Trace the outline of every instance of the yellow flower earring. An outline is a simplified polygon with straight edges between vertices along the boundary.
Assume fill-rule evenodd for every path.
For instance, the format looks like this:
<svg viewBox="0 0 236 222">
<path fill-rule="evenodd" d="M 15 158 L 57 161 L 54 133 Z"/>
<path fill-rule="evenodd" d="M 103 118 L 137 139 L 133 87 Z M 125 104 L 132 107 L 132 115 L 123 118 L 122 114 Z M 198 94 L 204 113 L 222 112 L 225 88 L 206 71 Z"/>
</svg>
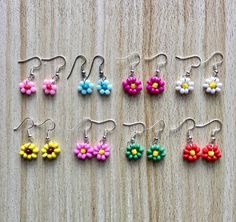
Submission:
<svg viewBox="0 0 236 222">
<path fill-rule="evenodd" d="M 20 149 L 19 154 L 22 158 L 27 160 L 36 159 L 38 155 L 39 150 L 33 142 L 33 140 L 32 136 L 29 131 L 29 130 L 35 126 L 34 122 L 31 118 L 27 117 L 20 123 L 20 125 L 15 128 L 14 127 L 14 131 L 16 131 L 22 126 L 24 122 L 28 120 L 32 123 L 27 129 L 28 142 L 25 143 L 21 145 Z"/>
<path fill-rule="evenodd" d="M 47 130 L 46 142 L 41 150 L 42 154 L 42 157 L 46 159 L 52 160 L 57 158 L 61 151 L 60 147 L 59 149 L 59 144 L 56 142 L 51 140 L 49 136 L 49 133 L 54 130 L 56 126 L 55 122 L 51 119 L 46 119 L 45 121 L 40 124 L 36 124 L 35 126 L 40 126 L 44 124 L 49 121 L 51 121 L 53 124 L 53 126 Z"/>
</svg>

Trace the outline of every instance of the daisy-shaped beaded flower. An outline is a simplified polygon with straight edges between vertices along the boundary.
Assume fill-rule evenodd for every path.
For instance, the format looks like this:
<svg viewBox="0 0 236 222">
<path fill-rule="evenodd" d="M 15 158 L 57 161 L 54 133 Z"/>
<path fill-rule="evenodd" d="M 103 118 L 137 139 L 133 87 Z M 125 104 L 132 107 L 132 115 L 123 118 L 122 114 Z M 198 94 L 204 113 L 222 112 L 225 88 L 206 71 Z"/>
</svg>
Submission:
<svg viewBox="0 0 236 222">
<path fill-rule="evenodd" d="M 84 80 L 86 81 L 81 81 L 79 84 L 78 88 L 78 92 L 82 94 L 82 95 L 91 94 L 93 92 L 94 84 L 89 81 L 90 80 Z"/>
<path fill-rule="evenodd" d="M 176 83 L 176 88 L 175 86 L 176 91 L 177 91 L 181 94 L 183 95 L 184 93 L 185 95 L 194 90 L 194 82 L 192 81 L 191 80 L 189 77 L 184 77 L 182 78 L 178 81 Z"/>
<path fill-rule="evenodd" d="M 139 81 L 136 77 L 132 76 L 129 77 L 125 80 L 122 82 L 122 84 L 124 91 L 130 95 L 135 95 L 139 93 L 142 89 L 142 85 L 141 81 Z"/>
<path fill-rule="evenodd" d="M 30 95 L 36 92 L 35 82 L 34 84 L 34 82 L 27 79 L 23 80 L 19 85 L 19 88 L 21 93 L 24 94 Z"/>
<path fill-rule="evenodd" d="M 75 156 L 76 156 L 80 159 L 84 160 L 88 158 L 92 158 L 93 154 L 93 148 L 87 143 L 77 143 L 75 148 L 74 151 Z"/>
<path fill-rule="evenodd" d="M 49 141 L 49 142 L 45 144 L 41 150 L 42 154 L 42 157 L 50 160 L 52 159 L 56 159 L 59 154 L 61 151 L 61 149 L 59 147 L 58 143 L 57 143 L 53 141 Z"/>
<path fill-rule="evenodd" d="M 42 85 L 43 90 L 46 95 L 52 95 L 52 96 L 56 94 L 57 89 L 57 85 L 55 84 L 55 80 L 51 79 L 45 79 L 43 83 L 43 87 Z"/>
<path fill-rule="evenodd" d="M 161 146 L 158 144 L 154 144 L 152 145 L 151 145 L 149 149 L 147 151 L 147 156 L 149 160 L 159 161 L 159 160 L 163 159 L 166 155 L 165 148 Z"/>
<path fill-rule="evenodd" d="M 212 76 L 212 77 L 206 79 L 204 84 L 203 85 L 204 90 L 205 88 L 206 93 L 213 94 L 215 94 L 221 91 L 222 85 L 223 85 L 220 81 L 218 77 L 216 77 Z"/>
<path fill-rule="evenodd" d="M 104 143 L 100 143 L 96 145 L 95 144 L 93 151 L 93 155 L 99 160 L 105 160 L 109 157 L 110 153 L 110 148 L 108 144 Z"/>
<path fill-rule="evenodd" d="M 36 148 L 35 144 L 31 143 L 26 143 L 21 146 L 21 151 L 20 149 L 19 155 L 23 157 L 22 158 L 30 160 L 32 159 L 36 159 L 37 157 L 37 153 L 38 155 L 39 150 L 40 149 Z"/>
<path fill-rule="evenodd" d="M 156 76 L 152 76 L 147 82 L 146 88 L 149 93 L 149 94 L 156 95 L 157 95 L 163 92 L 164 91 L 164 87 L 165 83 L 160 77 Z"/>
<path fill-rule="evenodd" d="M 132 159 L 136 160 L 142 157 L 144 149 L 144 148 L 140 146 L 140 145 L 136 143 L 133 143 L 129 145 L 126 148 L 126 155 L 129 160 L 133 160 Z"/>
<path fill-rule="evenodd" d="M 190 161 L 194 161 L 198 159 L 200 156 L 201 158 L 200 148 L 195 144 L 188 144 L 185 147 L 184 151 L 183 149 L 183 158 Z"/>
<path fill-rule="evenodd" d="M 112 89 L 112 85 L 110 84 L 108 80 L 104 80 L 100 79 L 97 83 L 97 89 L 101 95 L 110 95 Z"/>
<path fill-rule="evenodd" d="M 222 155 L 220 150 L 219 149 L 218 145 L 214 144 L 208 144 L 203 148 L 202 153 L 202 158 L 203 158 L 209 161 L 214 161 L 220 158 L 221 158 Z"/>
</svg>

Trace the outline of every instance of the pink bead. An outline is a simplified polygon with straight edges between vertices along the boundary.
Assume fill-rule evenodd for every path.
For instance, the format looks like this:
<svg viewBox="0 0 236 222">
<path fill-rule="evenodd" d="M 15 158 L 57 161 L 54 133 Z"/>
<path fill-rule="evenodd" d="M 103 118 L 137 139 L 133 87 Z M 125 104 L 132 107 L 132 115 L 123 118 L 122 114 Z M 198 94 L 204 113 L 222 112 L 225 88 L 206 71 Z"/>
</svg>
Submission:
<svg viewBox="0 0 236 222">
<path fill-rule="evenodd" d="M 156 76 L 152 76 L 152 78 L 151 76 L 147 82 L 146 88 L 148 93 L 152 95 L 157 95 L 163 92 L 164 92 L 164 87 L 165 83 L 160 77 Z"/>
<path fill-rule="evenodd" d="M 45 79 L 43 82 L 42 88 L 45 94 L 48 95 L 52 95 L 52 96 L 56 94 L 57 88 L 57 87 L 54 80 L 52 79 Z"/>
<path fill-rule="evenodd" d="M 31 81 L 27 79 L 26 79 L 22 81 L 19 85 L 20 92 L 23 94 L 30 95 L 36 92 L 36 88 L 34 82 Z"/>
<path fill-rule="evenodd" d="M 99 160 L 105 160 L 109 157 L 110 153 L 110 148 L 108 144 L 104 144 L 100 143 L 96 145 L 95 144 L 93 151 L 93 155 Z"/>
<path fill-rule="evenodd" d="M 88 158 L 92 158 L 93 154 L 93 148 L 87 143 L 77 143 L 75 148 L 74 151 L 75 156 L 80 159 L 84 160 Z"/>
<path fill-rule="evenodd" d="M 122 84 L 124 91 L 130 95 L 135 95 L 139 93 L 142 89 L 142 85 L 141 81 L 140 81 L 133 76 L 128 77 L 126 80 L 125 79 L 122 83 Z"/>
</svg>

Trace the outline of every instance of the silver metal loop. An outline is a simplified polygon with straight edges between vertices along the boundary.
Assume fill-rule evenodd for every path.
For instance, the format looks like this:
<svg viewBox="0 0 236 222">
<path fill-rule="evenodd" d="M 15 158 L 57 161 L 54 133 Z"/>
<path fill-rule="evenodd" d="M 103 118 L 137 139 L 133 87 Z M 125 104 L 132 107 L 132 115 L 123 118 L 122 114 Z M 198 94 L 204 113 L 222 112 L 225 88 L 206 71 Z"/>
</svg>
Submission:
<svg viewBox="0 0 236 222">
<path fill-rule="evenodd" d="M 132 137 L 131 138 L 131 143 L 135 142 L 136 136 L 145 132 L 146 127 L 144 123 L 142 122 L 135 122 L 133 123 L 123 123 L 123 126 L 128 126 L 128 127 L 137 125 L 141 125 L 143 128 L 143 130 L 141 131 L 134 131 L 134 133 Z"/>
<path fill-rule="evenodd" d="M 165 128 L 165 123 L 163 119 L 159 120 L 150 127 L 145 129 L 145 131 L 152 130 L 150 129 L 155 128 L 153 127 L 159 123 L 161 123 L 161 125 L 160 129 L 155 132 L 155 135 L 154 142 L 157 142 L 159 138 L 159 137 L 163 132 Z"/>
<path fill-rule="evenodd" d="M 86 77 L 86 71 L 84 69 L 85 64 L 87 63 L 87 58 L 86 60 L 85 56 L 81 55 L 78 55 L 75 59 L 70 72 L 68 76 L 67 75 L 67 80 L 69 79 L 72 74 L 73 71 L 76 63 L 79 58 L 82 58 L 83 62 L 81 66 L 81 75 L 84 80 Z"/>
<path fill-rule="evenodd" d="M 164 53 L 159 53 L 149 58 L 146 58 L 143 60 L 147 61 L 151 61 L 157 58 L 162 56 L 163 58 L 164 56 L 165 60 L 166 61 L 158 63 L 156 67 L 156 73 L 158 74 L 160 71 L 160 67 L 165 66 L 167 64 L 168 60 L 167 55 Z"/>
<path fill-rule="evenodd" d="M 15 131 L 16 131 L 23 125 L 25 121 L 30 120 L 32 124 L 27 128 L 27 135 L 29 139 L 32 138 L 32 135 L 31 135 L 29 130 L 35 126 L 35 124 L 33 120 L 34 119 L 29 118 L 31 117 L 26 117 L 18 126 L 13 129 Z"/>
<path fill-rule="evenodd" d="M 55 129 L 56 125 L 56 123 L 51 119 L 49 118 L 47 119 L 41 123 L 40 124 L 36 124 L 34 125 L 38 127 L 41 126 L 47 122 L 50 121 L 54 124 L 53 125 L 52 127 L 47 129 L 46 141 L 47 140 L 49 140 L 50 139 L 49 134 L 49 133 Z"/>
<path fill-rule="evenodd" d="M 99 55 L 96 55 L 93 59 L 92 64 L 91 64 L 88 76 L 85 78 L 88 79 L 91 74 L 94 63 L 96 59 L 101 59 L 102 61 L 99 66 L 99 75 L 100 79 L 105 80 L 106 78 L 105 74 L 104 76 L 104 70 L 103 72 L 102 68 L 104 65 L 105 60 L 103 56 Z"/>
<path fill-rule="evenodd" d="M 128 59 L 128 61 L 130 64 L 130 69 L 131 71 L 134 70 L 135 67 L 140 63 L 141 59 L 140 55 L 138 54 L 140 53 L 135 52 L 123 58 L 118 58 L 118 60 L 123 60 Z M 131 60 L 131 58 L 138 58 L 138 61 L 132 63 Z"/>
</svg>

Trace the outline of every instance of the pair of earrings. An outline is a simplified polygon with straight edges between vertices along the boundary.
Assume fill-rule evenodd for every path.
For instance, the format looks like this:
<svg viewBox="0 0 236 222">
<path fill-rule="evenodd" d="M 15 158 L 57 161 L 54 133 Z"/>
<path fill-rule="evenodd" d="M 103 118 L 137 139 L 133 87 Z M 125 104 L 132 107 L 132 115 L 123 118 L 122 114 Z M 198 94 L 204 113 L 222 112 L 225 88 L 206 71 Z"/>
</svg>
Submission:
<svg viewBox="0 0 236 222">
<path fill-rule="evenodd" d="M 104 64 L 105 58 L 100 55 L 96 55 L 93 59 L 88 75 L 86 75 L 86 71 L 85 71 L 84 67 L 87 62 L 87 60 L 83 55 L 79 55 L 76 57 L 71 70 L 67 78 L 68 79 L 69 79 L 72 73 L 76 63 L 79 58 L 80 58 L 84 61 L 83 62 L 81 66 L 81 73 L 82 81 L 80 81 L 80 82 L 77 89 L 78 89 L 78 92 L 83 95 L 92 94 L 94 88 L 94 84 L 88 79 L 91 73 L 95 60 L 98 59 L 102 60 L 101 64 L 99 66 L 99 79 L 96 87 L 100 95 L 106 95 L 106 96 L 110 95 L 112 90 L 112 86 L 108 80 L 107 79 L 102 68 Z"/>
<path fill-rule="evenodd" d="M 48 128 L 46 138 L 46 142 L 41 150 L 42 156 L 45 159 L 50 159 L 48 160 L 55 159 L 56 159 L 59 154 L 60 154 L 61 150 L 58 143 L 50 139 L 49 134 L 49 133 L 55 129 L 56 125 L 54 121 L 50 119 L 47 119 L 43 122 L 39 124 L 35 124 L 33 120 L 31 118 L 27 117 L 15 128 L 14 127 L 14 131 L 18 130 L 26 121 L 30 121 L 31 123 L 27 129 L 27 134 L 28 140 L 26 143 L 22 144 L 20 149 L 19 154 L 23 159 L 31 160 L 32 159 L 37 159 L 39 151 L 39 150 L 35 144 L 34 144 L 32 135 L 29 130 L 34 127 L 38 127 L 41 126 L 49 121 L 51 121 L 53 124 L 54 125 L 50 128 Z"/>
<path fill-rule="evenodd" d="M 57 86 L 56 84 L 60 77 L 59 74 L 60 73 L 62 69 L 64 69 L 66 64 L 66 60 L 65 57 L 60 55 L 61 56 L 57 56 L 50 58 L 41 58 L 37 56 L 24 60 L 19 60 L 18 63 L 25 63 L 32 60 L 38 60 L 39 64 L 35 66 L 34 66 L 30 69 L 30 73 L 28 77 L 22 81 L 19 85 L 19 89 L 22 94 L 31 95 L 35 93 L 36 93 L 37 90 L 36 85 L 34 81 L 35 77 L 34 71 L 40 69 L 41 65 L 42 65 L 42 61 L 51 61 L 59 58 L 63 60 L 63 64 L 58 67 L 57 68 L 55 72 L 51 77 L 44 80 L 42 85 L 43 93 L 44 91 L 45 95 L 49 95 L 53 96 L 56 94 L 57 90 Z"/>
<path fill-rule="evenodd" d="M 217 144 L 216 143 L 216 137 L 215 139 L 216 134 L 220 132 L 222 129 L 222 123 L 219 119 L 214 119 L 204 124 L 195 125 L 197 124 L 193 118 L 186 118 L 180 125 L 180 126 L 175 129 L 171 130 L 174 131 L 179 130 L 186 122 L 190 121 L 194 124 L 193 125 L 192 127 L 188 129 L 187 136 L 187 143 L 183 151 L 183 158 L 189 161 L 195 161 L 201 157 L 209 161 L 215 161 L 221 158 L 222 154 Z M 196 128 L 203 128 L 215 122 L 218 123 L 220 127 L 215 129 L 211 132 L 211 139 L 209 143 L 201 150 L 199 146 L 197 144 L 193 143 L 192 131 Z"/>
<path fill-rule="evenodd" d="M 130 64 L 131 64 L 130 69 L 130 73 L 129 77 L 125 80 L 123 80 L 122 85 L 123 89 L 127 94 L 132 95 L 137 95 L 142 89 L 142 82 L 136 77 L 134 72 L 134 68 L 140 63 L 141 59 L 140 55 L 137 53 L 135 53 L 127 57 L 120 59 L 128 59 Z M 161 67 L 167 64 L 167 55 L 163 53 L 160 53 L 150 58 L 145 59 L 146 61 L 150 61 L 154 59 L 162 56 L 166 59 L 164 62 L 160 63 L 156 66 L 155 73 L 148 80 L 146 84 L 146 88 L 147 92 L 151 95 L 157 95 L 162 93 L 165 89 L 165 81 L 161 78 L 160 71 L 160 67 Z M 131 63 L 130 59 L 131 57 L 138 58 L 138 61 Z"/>
<path fill-rule="evenodd" d="M 160 123 L 161 125 L 160 129 L 156 132 L 155 137 L 152 143 L 148 149 L 147 152 L 147 156 L 148 160 L 159 161 L 163 159 L 166 155 L 166 152 L 164 147 L 159 144 L 159 138 L 160 134 L 164 131 L 165 125 L 164 119 L 159 121 L 157 121 L 154 125 L 149 128 L 146 128 L 145 124 L 143 122 L 127 123 L 122 124 L 125 126 L 131 126 L 138 125 L 142 126 L 143 130 L 139 132 L 137 131 L 135 131 L 133 136 L 132 136 L 130 141 L 127 143 L 126 152 L 126 157 L 130 160 L 136 160 L 142 157 L 143 155 L 144 149 L 140 144 L 136 143 L 136 136 L 144 133 L 144 132 L 149 130 L 153 128 L 156 124 Z"/>
<path fill-rule="evenodd" d="M 214 52 L 206 61 L 202 62 L 205 63 L 209 62 L 214 56 L 220 55 L 221 59 L 220 61 L 213 65 L 213 72 L 212 76 L 204 80 L 203 89 L 204 89 L 206 93 L 213 94 L 219 93 L 221 91 L 222 87 L 222 83 L 221 83 L 219 78 L 218 77 L 218 68 L 217 70 L 218 65 L 222 65 L 224 59 L 223 54 L 219 52 Z M 196 64 L 190 66 L 190 67 L 182 77 L 176 83 L 176 91 L 180 93 L 182 95 L 186 95 L 190 93 L 190 92 L 194 90 L 194 82 L 190 79 L 192 68 L 196 68 L 200 67 L 201 63 L 201 59 L 199 56 L 193 55 L 192 56 L 182 57 L 176 56 L 176 59 L 182 60 L 186 60 L 195 58 L 199 60 L 200 61 Z"/>
<path fill-rule="evenodd" d="M 90 124 L 89 127 L 84 129 L 84 137 L 83 142 L 78 142 L 75 147 L 74 152 L 75 156 L 79 159 L 85 160 L 86 159 L 90 159 L 93 157 L 94 157 L 98 160 L 105 161 L 110 155 L 110 150 L 111 150 L 110 146 L 106 143 L 107 141 L 107 134 L 113 132 L 116 127 L 116 123 L 114 120 L 110 119 L 109 119 L 102 121 L 97 121 L 90 119 L 86 119 L 85 122 L 86 124 L 87 122 Z M 104 124 L 107 123 L 112 123 L 113 125 L 114 126 L 110 129 L 105 129 L 104 132 L 102 139 L 93 147 L 91 146 L 89 142 L 88 131 L 92 128 L 92 124 Z"/>
</svg>

